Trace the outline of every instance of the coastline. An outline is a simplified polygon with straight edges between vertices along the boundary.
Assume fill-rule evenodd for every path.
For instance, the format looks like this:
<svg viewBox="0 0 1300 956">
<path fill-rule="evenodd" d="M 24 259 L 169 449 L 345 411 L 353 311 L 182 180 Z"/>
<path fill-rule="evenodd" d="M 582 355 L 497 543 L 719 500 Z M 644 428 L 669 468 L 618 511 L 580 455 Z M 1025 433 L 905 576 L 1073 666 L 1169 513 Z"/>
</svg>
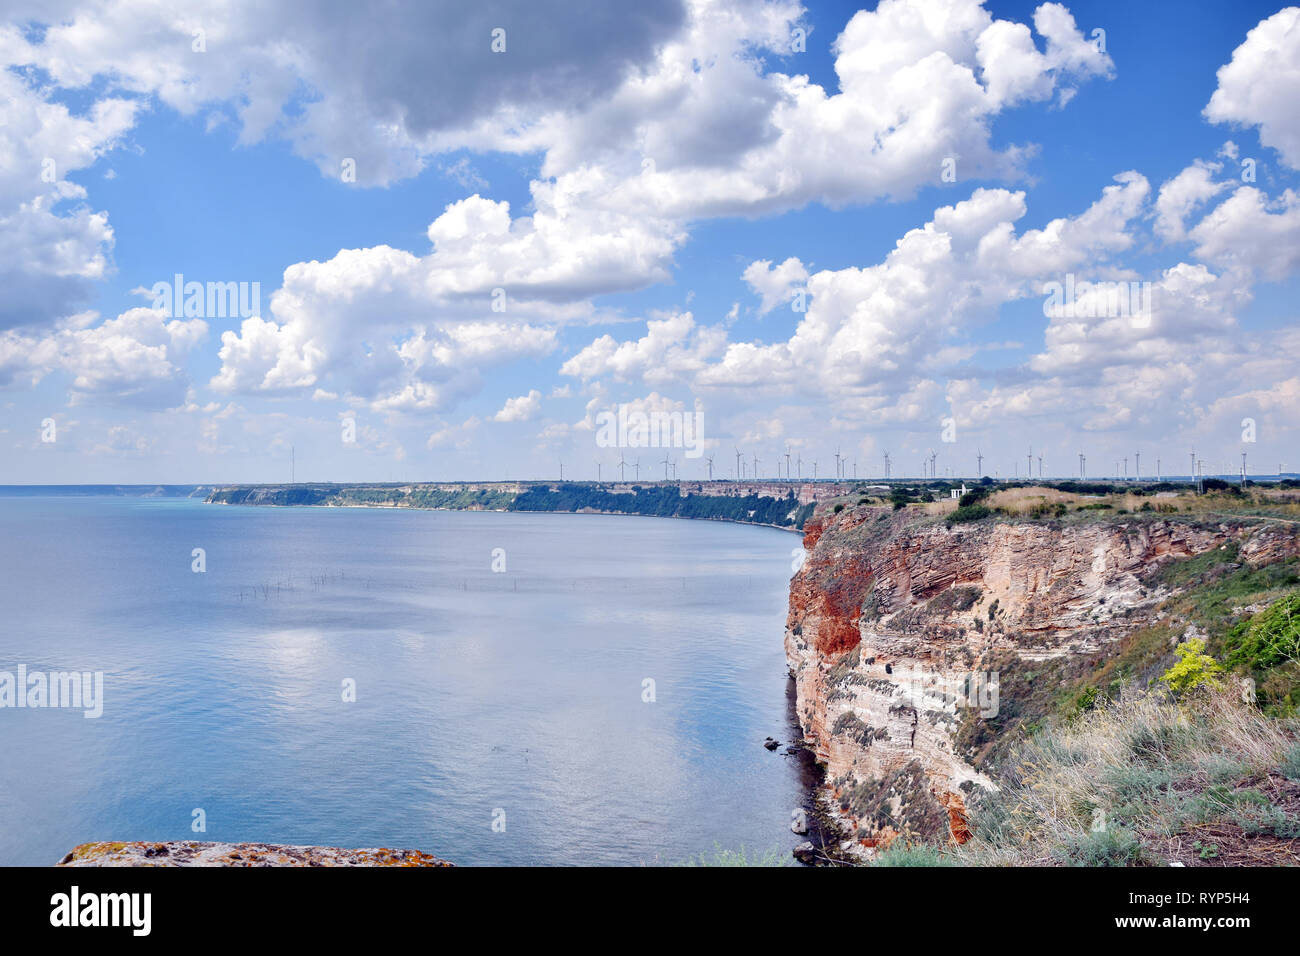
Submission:
<svg viewBox="0 0 1300 956">
<path fill-rule="evenodd" d="M 306 483 L 215 486 L 205 499 L 206 503 L 269 506 L 405 508 L 426 510 L 623 515 L 723 521 L 802 533 L 805 524 L 819 504 L 848 495 L 854 486 L 846 483 L 773 481 L 591 482 L 463 482 L 395 484 L 337 483 Z"/>
<path fill-rule="evenodd" d="M 754 527 L 763 527 L 792 533 L 803 537 L 803 528 L 721 517 L 681 515 L 654 515 L 631 512 L 586 509 L 578 511 L 555 510 L 549 511 L 518 511 L 500 508 L 454 508 L 442 506 L 431 506 L 365 503 L 359 502 L 344 504 L 285 504 L 213 501 L 209 499 L 202 503 L 234 507 L 305 508 L 441 511 L 466 513 L 483 512 L 510 514 L 593 516 L 606 516 L 640 518 L 656 518 L 678 520 L 728 523 Z"/>
</svg>

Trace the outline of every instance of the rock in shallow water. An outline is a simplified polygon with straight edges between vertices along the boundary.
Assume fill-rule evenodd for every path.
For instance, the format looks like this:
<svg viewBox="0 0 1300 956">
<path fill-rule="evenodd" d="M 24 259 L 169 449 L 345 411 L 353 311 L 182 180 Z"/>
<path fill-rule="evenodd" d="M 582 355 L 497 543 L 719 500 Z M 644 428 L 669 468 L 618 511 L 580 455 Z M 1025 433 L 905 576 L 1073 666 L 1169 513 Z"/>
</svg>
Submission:
<svg viewBox="0 0 1300 956">
<path fill-rule="evenodd" d="M 421 851 L 383 848 L 348 849 L 335 847 L 299 846 L 257 843 L 214 843 L 183 841 L 164 842 L 104 842 L 83 844 L 73 849 L 56 865 L 69 867 L 146 866 L 178 867 L 183 866 L 302 866 L 365 867 L 371 866 L 448 867 L 454 865 Z"/>
</svg>

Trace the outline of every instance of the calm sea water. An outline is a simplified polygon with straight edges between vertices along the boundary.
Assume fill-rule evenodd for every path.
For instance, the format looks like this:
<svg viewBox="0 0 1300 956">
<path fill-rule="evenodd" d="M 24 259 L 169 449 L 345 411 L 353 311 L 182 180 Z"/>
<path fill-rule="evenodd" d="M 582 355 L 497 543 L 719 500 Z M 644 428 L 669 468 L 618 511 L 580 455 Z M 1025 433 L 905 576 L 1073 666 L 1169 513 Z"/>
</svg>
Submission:
<svg viewBox="0 0 1300 956">
<path fill-rule="evenodd" d="M 0 709 L 0 864 L 47 865 L 83 841 L 195 839 L 421 848 L 462 864 L 625 864 L 678 862 L 718 846 L 786 850 L 802 839 L 789 832 L 791 810 L 807 804 L 810 769 L 798 758 L 762 748 L 768 734 L 788 743 L 795 731 L 781 641 L 794 536 L 784 532 L 719 523 L 626 517 L 214 506 L 195 501 L 107 498 L 0 498 L 0 670 L 104 671 L 104 714 L 95 720 L 73 710 Z M 192 572 L 193 548 L 206 551 L 206 573 Z M 206 813 L 206 834 L 190 829 L 195 808 Z M 504 549 L 505 574 L 491 570 L 495 548 Z M 344 680 L 356 681 L 356 702 L 343 701 Z M 643 701 L 645 679 L 654 680 L 655 703 Z"/>
</svg>

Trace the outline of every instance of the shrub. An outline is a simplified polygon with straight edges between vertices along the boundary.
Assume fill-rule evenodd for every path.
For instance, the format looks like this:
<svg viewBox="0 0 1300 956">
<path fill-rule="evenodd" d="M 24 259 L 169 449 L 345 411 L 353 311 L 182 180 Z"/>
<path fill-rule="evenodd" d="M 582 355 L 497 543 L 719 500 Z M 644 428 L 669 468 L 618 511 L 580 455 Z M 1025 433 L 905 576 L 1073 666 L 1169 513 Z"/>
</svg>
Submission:
<svg viewBox="0 0 1300 956">
<path fill-rule="evenodd" d="M 1229 651 L 1226 661 L 1230 666 L 1245 666 L 1253 670 L 1265 670 L 1290 661 L 1300 661 L 1300 594 L 1293 594 L 1274 603 L 1252 618 L 1237 625 L 1225 641 L 1225 649 Z"/>
<path fill-rule="evenodd" d="M 1298 743 L 1290 749 L 1279 768 L 1280 772 L 1286 777 L 1291 780 L 1300 781 L 1300 743 Z"/>
<path fill-rule="evenodd" d="M 949 524 L 978 521 L 989 516 L 993 513 L 989 508 L 983 505 L 975 504 L 976 505 L 960 506 L 948 515 L 946 519 Z"/>
<path fill-rule="evenodd" d="M 1073 835 L 1057 848 L 1054 854 L 1059 861 L 1071 866 L 1098 867 L 1121 867 L 1138 864 L 1141 859 L 1141 843 L 1133 832 L 1125 827 L 1115 826 L 1110 828 Z"/>
<path fill-rule="evenodd" d="M 1223 669 L 1213 657 L 1204 653 L 1205 639 L 1195 638 L 1176 646 L 1175 653 L 1180 659 L 1158 679 L 1163 682 L 1174 692 L 1185 692 L 1198 687 L 1219 687 L 1222 683 L 1220 679 Z"/>
<path fill-rule="evenodd" d="M 933 846 L 908 844 L 901 846 L 893 846 L 879 853 L 871 863 L 875 866 L 900 867 L 945 867 L 958 865 L 938 848 Z"/>
</svg>

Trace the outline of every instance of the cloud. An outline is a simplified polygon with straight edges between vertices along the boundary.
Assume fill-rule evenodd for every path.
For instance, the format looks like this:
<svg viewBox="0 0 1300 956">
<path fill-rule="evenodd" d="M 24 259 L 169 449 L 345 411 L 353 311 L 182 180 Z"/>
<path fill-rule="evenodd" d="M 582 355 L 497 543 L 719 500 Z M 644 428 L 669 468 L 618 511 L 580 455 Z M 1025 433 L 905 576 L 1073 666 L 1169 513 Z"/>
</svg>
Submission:
<svg viewBox="0 0 1300 956">
<path fill-rule="evenodd" d="M 477 272 L 445 250 L 503 228 L 496 203 L 468 201 L 456 204 L 429 227 L 436 249 L 424 258 L 386 246 L 342 251 L 326 262 L 297 263 L 285 270 L 283 284 L 271 297 L 272 320 L 254 315 L 222 335 L 221 368 L 209 385 L 218 391 L 287 394 L 323 389 L 354 396 L 387 411 L 447 410 L 479 387 L 481 370 L 526 356 L 543 355 L 555 347 L 555 322 L 587 313 L 585 305 L 569 308 L 526 298 L 505 301 L 502 319 L 481 318 L 493 314 L 489 288 L 501 279 L 492 262 L 482 262 Z"/>
<path fill-rule="evenodd" d="M 638 340 L 620 343 L 608 334 L 601 336 L 562 365 L 560 373 L 589 380 L 608 374 L 621 381 L 641 381 L 653 384 L 663 383 L 704 370 L 710 358 L 719 354 L 725 342 L 726 332 L 720 328 L 698 326 L 691 312 L 679 312 L 648 320 L 646 335 Z"/>
<path fill-rule="evenodd" d="M 1295 66 L 1300 60 L 1300 8 L 1292 6 L 1284 9 L 1263 20 L 1247 34 L 1246 40 L 1234 50 L 1231 60 L 1217 71 L 1218 84 L 1203 114 L 1212 122 L 1258 127 L 1261 144 L 1276 149 L 1284 162 L 1293 169 L 1300 169 L 1300 114 L 1295 107 L 1300 95 L 1300 73 Z"/>
<path fill-rule="evenodd" d="M 134 405 L 158 408 L 174 407 L 184 402 L 190 382 L 182 367 L 186 356 L 207 336 L 208 325 L 201 319 L 178 320 L 146 308 L 134 308 L 96 326 L 65 328 L 43 337 L 12 331 L 0 335 L 0 388 L 17 384 L 34 385 L 53 372 L 64 372 L 70 376 L 71 401 L 75 404 L 91 402 L 113 405 Z"/>
<path fill-rule="evenodd" d="M 1254 187 L 1242 185 L 1190 230 L 1189 236 L 1197 244 L 1195 251 L 1198 257 L 1226 268 L 1260 275 L 1269 279 L 1280 280 L 1294 273 L 1300 265 L 1300 194 L 1288 189 L 1275 201 Z"/>
<path fill-rule="evenodd" d="M 122 91 L 153 96 L 185 116 L 208 110 L 236 122 L 244 145 L 280 136 L 329 176 L 338 176 L 343 158 L 356 160 L 357 182 L 378 186 L 418 173 L 438 147 L 438 137 L 476 126 L 509 128 L 542 110 L 573 107 L 620 83 L 680 27 L 685 13 L 679 0 L 645 0 L 635 5 L 581 5 L 545 0 L 523 5 L 494 0 L 468 6 L 450 1 L 353 5 L 307 0 L 284 6 L 199 0 L 178 11 L 149 0 L 119 0 L 110 4 L 89 0 L 54 11 L 33 6 L 26 15 L 48 27 L 32 42 L 13 33 L 1 47 L 10 63 L 39 66 L 61 88 L 84 89 L 103 79 Z M 494 30 L 504 30 L 504 52 L 493 52 Z"/>
<path fill-rule="evenodd" d="M 1222 164 L 1197 161 L 1161 186 L 1156 203 L 1157 218 L 1154 231 L 1169 243 L 1186 238 L 1186 221 L 1188 216 L 1208 200 L 1232 186 L 1228 182 L 1214 182 L 1214 175 L 1222 170 Z"/>
<path fill-rule="evenodd" d="M 493 421 L 505 423 L 530 421 L 539 413 L 541 405 L 541 393 L 534 388 L 525 395 L 508 398 L 503 406 L 493 417 Z"/>
<path fill-rule="evenodd" d="M 1013 224 L 1027 213 L 1023 193 L 977 188 L 967 200 L 937 209 L 929 223 L 904 235 L 881 263 L 868 267 L 821 271 L 806 278 L 810 306 L 787 342 L 734 342 L 727 345 L 721 359 L 699 372 L 694 381 L 701 386 L 755 387 L 797 389 L 838 398 L 906 392 L 927 368 L 938 348 L 967 325 L 991 318 L 1002 304 L 1040 293 L 1043 278 L 1060 279 L 1066 271 L 1084 265 L 1104 269 L 1108 257 L 1133 245 L 1128 225 L 1140 214 L 1149 189 L 1145 178 L 1127 172 L 1081 215 L 1053 220 L 1043 228 L 1016 235 Z"/>
<path fill-rule="evenodd" d="M 809 273 L 798 258 L 790 257 L 774 268 L 770 260 L 759 260 L 752 263 L 744 271 L 742 278 L 761 298 L 759 313 L 766 314 L 779 305 L 790 302 L 793 289 L 806 281 Z"/>
<path fill-rule="evenodd" d="M 4 121 L 0 126 L 0 255 L 0 286 L 6 291 L 0 302 L 0 329 L 46 326 L 80 307 L 91 297 L 96 282 L 109 272 L 114 236 L 106 213 L 91 211 L 84 202 L 87 191 L 65 177 L 89 166 L 114 146 L 133 123 L 138 104 L 116 97 L 97 101 L 83 115 L 74 115 L 65 105 L 51 101 L 48 90 L 34 85 L 13 71 L 0 69 L 0 101 L 4 101 Z M 13 28 L 0 27 L 0 62 L 6 48 L 14 42 Z"/>
</svg>

